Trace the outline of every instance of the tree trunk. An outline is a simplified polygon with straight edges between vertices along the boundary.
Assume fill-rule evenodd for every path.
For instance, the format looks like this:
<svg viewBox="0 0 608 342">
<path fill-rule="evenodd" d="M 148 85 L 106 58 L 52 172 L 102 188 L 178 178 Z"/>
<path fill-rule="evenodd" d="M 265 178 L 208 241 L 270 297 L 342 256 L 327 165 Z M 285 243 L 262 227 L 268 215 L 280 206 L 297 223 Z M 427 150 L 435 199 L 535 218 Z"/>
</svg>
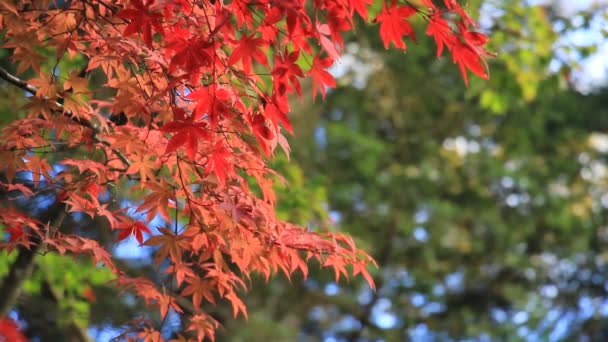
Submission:
<svg viewBox="0 0 608 342">
<path fill-rule="evenodd" d="M 17 258 L 11 267 L 9 273 L 5 278 L 0 288 L 0 292 L 2 295 L 0 298 L 0 317 L 5 317 L 15 305 L 18 297 L 20 293 L 23 282 L 31 276 L 35 263 L 36 254 L 41 246 L 37 245 L 28 250 L 22 247 L 18 249 L 18 254 Z"/>
<path fill-rule="evenodd" d="M 22 247 L 18 248 L 18 254 L 14 263 L 12 264 L 8 274 L 4 279 L 0 287 L 0 317 L 6 316 L 16 303 L 22 288 L 24 281 L 30 277 L 34 268 L 36 256 L 42 247 L 42 243 L 38 241 L 29 249 Z M 57 230 L 61 225 L 66 215 L 64 203 L 53 207 L 48 213 L 51 223 L 48 229 Z"/>
</svg>

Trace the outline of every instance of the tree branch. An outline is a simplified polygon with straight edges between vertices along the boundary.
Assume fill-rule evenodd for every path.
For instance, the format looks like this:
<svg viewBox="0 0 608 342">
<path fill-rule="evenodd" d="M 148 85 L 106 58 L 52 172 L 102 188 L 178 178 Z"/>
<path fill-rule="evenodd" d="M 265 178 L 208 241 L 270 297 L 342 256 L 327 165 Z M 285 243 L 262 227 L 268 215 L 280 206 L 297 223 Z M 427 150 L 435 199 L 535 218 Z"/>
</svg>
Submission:
<svg viewBox="0 0 608 342">
<path fill-rule="evenodd" d="M 31 276 L 35 263 L 35 257 L 40 248 L 39 243 L 30 249 L 27 249 L 23 247 L 19 248 L 17 258 L 11 267 L 9 273 L 5 278 L 0 289 L 2 295 L 0 298 L 0 317 L 5 317 L 15 305 L 19 296 L 23 282 Z"/>
<path fill-rule="evenodd" d="M 63 115 L 67 116 L 74 122 L 93 131 L 93 140 L 110 148 L 114 154 L 116 154 L 126 167 L 130 166 L 130 161 L 122 152 L 112 147 L 110 142 L 97 136 L 101 132 L 99 127 L 89 120 L 83 118 L 79 118 L 74 115 L 68 110 L 64 110 L 63 106 L 60 102 L 54 101 L 54 104 L 63 111 Z M 37 93 L 38 89 L 34 86 L 8 72 L 5 68 L 0 67 L 0 77 L 9 83 L 33 95 Z M 47 100 L 51 99 L 45 98 Z"/>
<path fill-rule="evenodd" d="M 66 334 L 66 336 L 70 341 L 79 342 L 91 342 L 93 341 L 90 337 L 85 329 L 72 319 L 71 318 L 65 326 L 61 327 L 62 333 Z M 42 285 L 45 290 L 47 290 L 51 297 L 52 301 L 55 306 L 59 307 L 60 303 L 64 296 L 58 291 L 53 286 L 48 280 L 49 279 L 44 279 Z"/>
</svg>

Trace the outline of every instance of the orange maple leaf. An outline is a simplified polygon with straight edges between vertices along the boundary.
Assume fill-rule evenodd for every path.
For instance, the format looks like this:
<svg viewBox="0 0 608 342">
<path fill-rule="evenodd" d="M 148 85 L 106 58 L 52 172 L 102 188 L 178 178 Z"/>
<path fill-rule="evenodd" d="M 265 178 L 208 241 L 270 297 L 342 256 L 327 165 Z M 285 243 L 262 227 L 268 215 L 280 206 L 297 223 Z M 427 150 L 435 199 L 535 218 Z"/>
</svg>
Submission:
<svg viewBox="0 0 608 342">
<path fill-rule="evenodd" d="M 160 248 L 156 251 L 154 259 L 155 259 L 155 264 L 158 265 L 169 256 L 174 263 L 181 262 L 183 251 L 188 248 L 188 243 L 184 237 L 179 235 L 175 235 L 173 231 L 167 228 L 159 228 L 158 230 L 163 234 L 150 237 L 144 244 L 147 246 L 155 246 L 160 245 Z"/>
<path fill-rule="evenodd" d="M 138 160 L 132 161 L 130 166 L 124 173 L 128 175 L 131 174 L 139 173 L 140 175 L 141 186 L 143 186 L 148 179 L 155 179 L 155 171 L 158 167 L 159 161 L 150 157 L 146 157 L 143 153 Z"/>
<path fill-rule="evenodd" d="M 37 87 L 36 96 L 41 98 L 54 99 L 57 95 L 57 85 L 55 81 L 53 76 L 45 72 L 40 72 L 37 77 L 29 80 L 29 83 L 34 86 Z"/>
</svg>

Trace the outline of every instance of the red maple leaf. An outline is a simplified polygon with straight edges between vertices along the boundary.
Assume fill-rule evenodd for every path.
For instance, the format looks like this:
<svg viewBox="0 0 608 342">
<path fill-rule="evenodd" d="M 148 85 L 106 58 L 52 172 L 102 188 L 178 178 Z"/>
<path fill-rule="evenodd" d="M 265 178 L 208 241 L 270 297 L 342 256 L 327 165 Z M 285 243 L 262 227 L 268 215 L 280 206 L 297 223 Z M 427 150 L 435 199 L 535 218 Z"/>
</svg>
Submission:
<svg viewBox="0 0 608 342">
<path fill-rule="evenodd" d="M 478 51 L 470 44 L 458 41 L 452 48 L 452 54 L 454 63 L 458 64 L 462 74 L 465 84 L 468 85 L 468 80 L 467 69 L 471 70 L 472 72 L 485 79 L 488 79 L 487 66 L 484 59 L 480 55 Z"/>
<path fill-rule="evenodd" d="M 13 242 L 19 239 L 24 233 L 22 228 L 15 226 L 7 226 L 6 228 L 5 226 L 5 231 L 10 234 L 9 242 Z"/>
<path fill-rule="evenodd" d="M 351 17 L 355 10 L 363 19 L 367 19 L 368 15 L 367 6 L 372 4 L 374 0 L 349 0 L 349 1 L 351 8 Z"/>
<path fill-rule="evenodd" d="M 273 77 L 273 83 L 275 86 L 281 82 L 287 91 L 291 89 L 288 82 L 289 81 L 298 95 L 302 95 L 299 79 L 304 77 L 302 70 L 297 63 L 300 54 L 296 51 L 289 53 L 285 52 L 282 56 L 277 56 L 274 67 L 271 73 Z"/>
<path fill-rule="evenodd" d="M 313 86 L 313 100 L 315 99 L 317 90 L 318 88 L 321 93 L 324 99 L 326 95 L 326 87 L 335 87 L 336 83 L 334 78 L 326 69 L 333 65 L 334 61 L 330 58 L 321 58 L 319 55 L 315 56 L 311 69 L 307 73 L 312 76 Z"/>
<path fill-rule="evenodd" d="M 405 50 L 406 46 L 402 38 L 405 35 L 409 36 L 415 43 L 416 41 L 415 34 L 411 25 L 406 19 L 416 13 L 416 9 L 410 6 L 397 6 L 395 0 L 393 0 L 388 8 L 384 2 L 383 4 L 383 8 L 376 18 L 376 21 L 380 22 L 380 35 L 386 50 L 392 41 L 396 48 L 399 48 Z"/>
<path fill-rule="evenodd" d="M 351 12 L 345 7 L 343 3 L 333 2 L 328 2 L 327 7 L 327 20 L 331 33 L 332 40 L 336 42 L 341 49 L 345 48 L 344 47 L 343 38 L 342 40 L 341 32 L 350 30 L 353 25 L 353 22 Z"/>
<path fill-rule="evenodd" d="M 167 57 L 174 53 L 169 64 L 169 71 L 174 72 L 181 68 L 185 71 L 190 74 L 191 79 L 196 80 L 200 74 L 199 68 L 206 66 L 212 63 L 213 45 L 209 40 L 194 36 L 190 31 L 176 27 L 170 27 L 167 35 L 166 53 Z"/>
<path fill-rule="evenodd" d="M 437 47 L 437 57 L 440 57 L 443 51 L 445 44 L 449 46 L 452 40 L 454 35 L 447 21 L 441 17 L 441 13 L 437 10 L 430 19 L 427 29 L 426 34 L 433 37 L 436 43 Z"/>
<path fill-rule="evenodd" d="M 218 180 L 219 184 L 223 187 L 225 184 L 226 176 L 232 173 L 232 165 L 229 160 L 232 154 L 222 143 L 223 142 L 219 141 L 215 143 L 215 144 L 212 152 L 207 163 L 206 170 L 207 173 L 214 172 Z"/>
<path fill-rule="evenodd" d="M 131 224 L 129 223 L 119 223 L 118 228 L 120 231 L 118 235 L 117 242 L 121 241 L 125 239 L 130 235 L 134 235 L 137 241 L 141 244 L 143 244 L 143 233 L 151 234 L 152 233 L 150 229 L 140 221 L 135 221 L 137 222 Z"/>
<path fill-rule="evenodd" d="M 266 122 L 267 121 L 263 115 L 255 115 L 251 121 L 253 129 L 254 134 L 263 152 L 268 156 L 271 154 L 271 149 L 268 142 L 272 140 L 275 135 L 273 131 L 269 128 Z"/>
<path fill-rule="evenodd" d="M 309 38 L 311 34 L 310 29 L 299 25 L 298 25 L 288 32 L 283 41 L 283 45 L 288 43 L 293 44 L 294 52 L 299 52 L 301 49 L 312 55 L 312 50 L 310 44 Z M 276 30 L 269 30 L 264 28 L 261 29 L 265 29 L 262 33 L 265 38 L 272 37 L 272 32 L 276 32 Z"/>
<path fill-rule="evenodd" d="M 232 96 L 229 91 L 224 88 L 213 85 L 208 87 L 201 87 L 189 94 L 186 98 L 190 100 L 195 100 L 197 103 L 192 116 L 192 120 L 195 121 L 201 118 L 206 114 L 208 116 L 211 128 L 212 129 L 216 128 L 221 116 L 226 116 L 230 114 L 230 108 L 227 103 L 231 102 Z"/>
<path fill-rule="evenodd" d="M 198 150 L 199 139 L 208 139 L 210 136 L 206 123 L 202 121 L 195 122 L 193 114 L 186 118 L 183 110 L 178 108 L 174 108 L 175 117 L 175 121 L 169 122 L 163 125 L 160 129 L 163 132 L 168 132 L 175 133 L 168 142 L 166 147 L 165 154 L 175 152 L 180 146 L 185 146 L 186 154 L 191 160 L 195 160 L 196 154 Z"/>
<path fill-rule="evenodd" d="M 17 325 L 14 321 L 9 318 L 2 318 L 0 321 L 0 341 L 21 342 L 28 342 L 27 338 L 20 332 Z"/>
<path fill-rule="evenodd" d="M 253 38 L 254 34 L 242 37 L 237 47 L 233 51 L 228 61 L 229 66 L 237 62 L 235 61 L 241 60 L 243 64 L 243 69 L 246 74 L 250 74 L 252 67 L 252 59 L 254 59 L 263 65 L 268 66 L 268 60 L 266 54 L 261 48 L 267 44 L 262 38 Z"/>
<path fill-rule="evenodd" d="M 122 10 L 116 14 L 123 19 L 127 19 L 131 20 L 127 26 L 123 33 L 127 37 L 135 34 L 141 29 L 143 32 L 143 37 L 144 41 L 148 47 L 152 47 L 152 28 L 159 33 L 164 34 L 164 30 L 162 24 L 163 14 L 153 12 L 151 7 L 154 5 L 155 0 L 148 0 L 144 3 L 140 0 L 132 0 L 131 2 L 134 8 Z"/>
<path fill-rule="evenodd" d="M 285 104 L 281 103 L 286 97 L 282 97 L 274 96 L 272 100 L 265 106 L 264 111 L 264 116 L 270 120 L 276 132 L 278 132 L 278 123 L 280 122 L 287 130 L 289 132 L 293 134 L 293 129 L 290 121 L 286 114 L 289 110 L 289 106 L 285 111 Z"/>
</svg>

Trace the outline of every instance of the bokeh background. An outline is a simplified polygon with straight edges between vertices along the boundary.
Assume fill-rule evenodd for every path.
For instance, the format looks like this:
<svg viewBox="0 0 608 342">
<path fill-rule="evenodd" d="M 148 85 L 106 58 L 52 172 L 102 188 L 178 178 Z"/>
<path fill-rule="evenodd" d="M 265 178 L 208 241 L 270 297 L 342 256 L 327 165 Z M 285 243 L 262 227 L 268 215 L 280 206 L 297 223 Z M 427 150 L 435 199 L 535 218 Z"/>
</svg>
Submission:
<svg viewBox="0 0 608 342">
<path fill-rule="evenodd" d="M 336 284 L 331 273 L 316 273 L 303 283 L 274 281 L 269 286 L 259 285 L 249 297 L 250 323 L 230 322 L 222 336 L 229 340 L 378 341 L 512 340 L 539 341 L 608 341 L 608 198 L 606 157 L 608 152 L 608 93 L 604 87 L 608 68 L 607 1 L 469 1 L 467 9 L 476 9 L 481 30 L 490 34 L 491 49 L 499 55 L 490 61 L 491 80 L 476 79 L 465 89 L 459 71 L 448 58 L 434 61 L 435 47 L 419 29 L 418 44 L 408 44 L 407 54 L 384 49 L 374 28 L 362 27 L 352 37 L 341 63 L 334 68 L 340 87 L 330 92 L 325 103 L 302 102 L 295 114 L 294 163 L 284 166 L 292 176 L 292 186 L 284 196 L 285 214 L 306 223 L 328 214 L 339 229 L 348 232 L 377 259 L 380 267 L 374 274 L 379 291 L 373 293 L 361 278 Z M 319 209 L 311 205 L 320 202 L 326 204 Z"/>
<path fill-rule="evenodd" d="M 480 21 L 480 30 L 490 35 L 490 47 L 498 56 L 489 60 L 490 81 L 473 78 L 468 88 L 449 56 L 436 60 L 434 42 L 425 36 L 422 18 L 417 24 L 418 44 L 408 42 L 407 53 L 384 49 L 375 27 L 361 24 L 347 40 L 345 55 L 332 70 L 340 86 L 328 92 L 327 100 L 314 102 L 310 93 L 292 101 L 295 136 L 291 138 L 292 160 L 280 154 L 272 165 L 290 181 L 288 186 L 278 188 L 280 217 L 315 229 L 326 228 L 347 232 L 376 259 L 380 267 L 372 272 L 378 289 L 374 293 L 361 277 L 335 283 L 333 273 L 312 268 L 309 279 L 276 277 L 267 283 L 260 278 L 252 279 L 250 292 L 245 295 L 250 320 L 234 319 L 228 302 L 207 307 L 222 324 L 217 340 L 226 341 L 608 341 L 608 88 L 608 1 L 470 0 L 466 8 Z M 39 259 L 36 271 L 12 316 L 32 339 L 44 341 L 83 341 L 86 331 L 93 340 L 106 341 L 123 332 L 122 322 L 140 317 L 155 318 L 168 338 L 186 322 L 172 312 L 164 322 L 148 312 L 139 301 L 108 286 L 111 274 L 87 263 L 51 254 Z M 114 236 L 97 236 L 111 246 L 131 274 L 154 274 L 149 254 L 142 253 L 134 239 L 113 246 Z M 8 121 L 20 104 L 21 92 L 1 83 L 0 114 Z M 70 223 L 75 230 L 105 223 L 72 216 Z M 106 200 L 116 206 L 128 204 L 118 188 Z M 0 275 L 6 274 L 13 256 L 0 255 Z M 50 199 L 41 199 L 23 206 L 33 212 Z M 7 53 L 3 50 L 0 64 L 10 69 Z"/>
</svg>

